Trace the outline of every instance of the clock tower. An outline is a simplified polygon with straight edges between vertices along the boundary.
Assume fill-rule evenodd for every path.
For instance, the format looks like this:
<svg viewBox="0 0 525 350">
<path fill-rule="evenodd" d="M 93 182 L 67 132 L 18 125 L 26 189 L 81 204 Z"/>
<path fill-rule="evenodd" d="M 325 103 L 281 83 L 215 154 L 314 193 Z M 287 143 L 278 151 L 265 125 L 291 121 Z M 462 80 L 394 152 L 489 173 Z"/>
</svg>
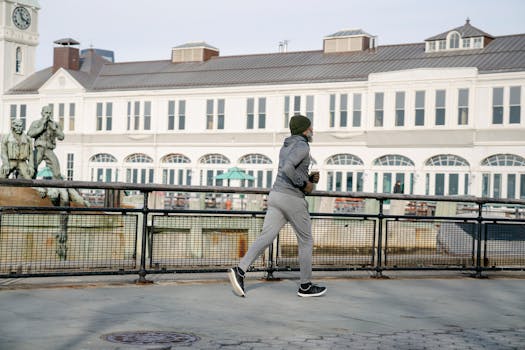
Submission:
<svg viewBox="0 0 525 350">
<path fill-rule="evenodd" d="M 38 44 L 38 13 L 40 6 L 37 0 L 0 0 L 0 68 L 0 96 L 8 90 L 35 72 L 36 48 Z"/>
</svg>

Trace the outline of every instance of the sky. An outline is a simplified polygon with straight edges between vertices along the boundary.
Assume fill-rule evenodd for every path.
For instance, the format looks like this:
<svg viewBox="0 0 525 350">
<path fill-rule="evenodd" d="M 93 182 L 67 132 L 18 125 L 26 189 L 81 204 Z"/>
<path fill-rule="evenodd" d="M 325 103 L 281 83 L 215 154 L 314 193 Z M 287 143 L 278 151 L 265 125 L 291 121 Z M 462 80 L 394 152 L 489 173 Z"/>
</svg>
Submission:
<svg viewBox="0 0 525 350">
<path fill-rule="evenodd" d="M 39 45 L 37 49 L 36 68 L 40 70 L 52 65 L 54 41 L 63 38 L 72 38 L 80 42 L 80 50 L 91 47 L 114 50 L 116 62 L 160 60 L 170 59 L 172 47 L 194 41 L 204 41 L 220 50 L 220 56 L 226 56 L 278 52 L 280 41 L 288 40 L 288 51 L 321 50 L 324 37 L 342 29 L 359 28 L 370 34 L 377 36 L 378 45 L 422 42 L 427 38 L 462 25 L 468 17 L 472 25 L 494 36 L 525 33 L 525 0 L 291 0 L 75 0 L 39 0 L 41 8 L 39 14 Z"/>
</svg>

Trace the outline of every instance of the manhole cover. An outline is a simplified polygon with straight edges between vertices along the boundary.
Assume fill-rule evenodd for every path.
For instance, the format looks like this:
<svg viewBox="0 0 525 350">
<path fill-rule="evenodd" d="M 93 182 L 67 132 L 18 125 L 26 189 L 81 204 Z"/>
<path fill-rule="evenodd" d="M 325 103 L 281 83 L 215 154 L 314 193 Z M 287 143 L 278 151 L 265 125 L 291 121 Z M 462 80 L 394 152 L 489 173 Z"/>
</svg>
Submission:
<svg viewBox="0 0 525 350">
<path fill-rule="evenodd" d="M 170 344 L 188 345 L 200 340 L 200 338 L 191 334 L 162 331 L 135 331 L 133 332 L 119 332 L 103 335 L 101 338 L 107 341 L 124 344 L 141 345 Z"/>
</svg>

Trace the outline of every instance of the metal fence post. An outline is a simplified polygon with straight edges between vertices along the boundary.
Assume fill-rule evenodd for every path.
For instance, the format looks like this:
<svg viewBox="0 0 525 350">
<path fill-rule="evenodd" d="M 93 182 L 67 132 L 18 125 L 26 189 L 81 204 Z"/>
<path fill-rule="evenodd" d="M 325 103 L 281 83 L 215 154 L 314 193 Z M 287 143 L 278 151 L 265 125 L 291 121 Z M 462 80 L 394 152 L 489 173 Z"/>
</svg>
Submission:
<svg viewBox="0 0 525 350">
<path fill-rule="evenodd" d="M 147 246 L 148 222 L 149 206 L 148 208 L 149 191 L 143 191 L 143 207 L 142 212 L 143 218 L 141 246 L 141 257 L 139 275 L 139 279 L 135 282 L 141 284 L 152 283 L 152 281 L 148 281 L 145 277 L 147 273 L 146 270 L 146 258 Z"/>
<path fill-rule="evenodd" d="M 476 263 L 476 270 L 475 277 L 478 278 L 482 278 L 481 257 L 482 252 L 481 250 L 482 244 L 481 244 L 483 228 L 483 212 L 482 214 L 483 208 L 483 203 L 478 203 L 478 217 L 476 218 L 478 225 L 477 232 Z"/>
<path fill-rule="evenodd" d="M 371 276 L 374 278 L 384 278 L 382 271 L 382 245 L 383 229 L 383 225 L 384 213 L 383 215 L 384 200 L 379 198 L 379 202 L 378 223 L 378 231 L 377 258 L 377 262 L 375 268 L 375 275 Z"/>
</svg>

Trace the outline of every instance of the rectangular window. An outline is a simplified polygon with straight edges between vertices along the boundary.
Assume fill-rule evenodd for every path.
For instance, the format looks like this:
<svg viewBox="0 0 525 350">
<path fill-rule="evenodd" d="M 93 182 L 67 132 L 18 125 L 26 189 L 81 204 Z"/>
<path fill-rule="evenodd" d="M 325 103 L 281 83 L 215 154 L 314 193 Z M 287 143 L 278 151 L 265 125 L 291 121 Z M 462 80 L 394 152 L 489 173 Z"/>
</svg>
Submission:
<svg viewBox="0 0 525 350">
<path fill-rule="evenodd" d="M 179 107 L 178 114 L 179 118 L 178 129 L 180 130 L 184 130 L 185 128 L 185 115 L 186 115 L 185 111 L 185 107 L 186 105 L 185 100 L 180 100 L 178 104 L 178 109 Z"/>
<path fill-rule="evenodd" d="M 74 164 L 74 154 L 72 153 L 68 153 L 67 156 L 67 180 L 72 181 L 74 173 L 73 174 Z"/>
<path fill-rule="evenodd" d="M 218 99 L 218 104 L 217 125 L 217 129 L 224 129 L 225 125 L 225 100 L 223 99 Z"/>
<path fill-rule="evenodd" d="M 353 191 L 353 172 L 347 172 L 346 175 L 346 191 L 350 191 L 349 192 Z"/>
<path fill-rule="evenodd" d="M 112 102 L 107 102 L 106 105 L 106 129 L 107 131 L 111 131 L 112 129 L 112 109 L 113 105 Z"/>
<path fill-rule="evenodd" d="M 98 102 L 96 106 L 96 116 L 97 120 L 96 125 L 96 130 L 98 131 L 102 130 L 103 120 L 103 103 Z"/>
<path fill-rule="evenodd" d="M 58 119 L 58 123 L 62 129 L 64 129 L 65 119 L 65 104 L 63 103 L 59 103 Z"/>
<path fill-rule="evenodd" d="M 495 198 L 501 198 L 502 180 L 502 175 L 500 174 L 494 174 L 494 179 L 493 177 L 494 184 L 493 191 L 494 189 L 493 196 Z"/>
<path fill-rule="evenodd" d="M 168 130 L 174 130 L 175 128 L 175 101 L 171 100 L 169 101 L 168 102 Z"/>
<path fill-rule="evenodd" d="M 331 127 L 335 127 L 335 108 L 336 96 L 335 94 L 331 94 L 330 97 L 329 116 L 330 120 L 329 121 L 329 126 Z"/>
<path fill-rule="evenodd" d="M 309 95 L 307 96 L 306 97 L 306 117 L 309 118 L 312 123 L 313 126 L 314 122 L 314 96 L 310 95 Z"/>
<path fill-rule="evenodd" d="M 474 40 L 473 47 L 476 48 L 481 48 L 482 44 L 482 39 L 481 37 L 478 37 L 474 38 Z"/>
<path fill-rule="evenodd" d="M 131 109 L 131 102 L 128 102 L 127 105 L 127 130 L 131 130 L 131 116 L 132 118 Z"/>
<path fill-rule="evenodd" d="M 288 128 L 289 126 L 290 110 L 289 105 L 290 107 L 290 96 L 285 96 L 284 101 L 284 128 Z"/>
<path fill-rule="evenodd" d="M 70 131 L 74 131 L 75 129 L 75 121 L 76 107 L 75 103 L 70 103 L 69 106 L 69 129 Z"/>
<path fill-rule="evenodd" d="M 302 113 L 301 112 L 301 96 L 294 96 L 294 104 L 293 109 L 294 115 Z"/>
<path fill-rule="evenodd" d="M 339 171 L 335 173 L 336 177 L 335 178 L 335 191 L 342 191 L 342 172 Z"/>
<path fill-rule="evenodd" d="M 516 174 L 508 174 L 507 177 L 507 194 L 506 198 L 513 199 L 515 198 L 516 193 L 515 188 L 516 190 Z"/>
<path fill-rule="evenodd" d="M 340 127 L 346 127 L 347 125 L 347 115 L 348 95 L 346 94 L 341 94 L 340 97 Z"/>
<path fill-rule="evenodd" d="M 405 92 L 396 92 L 395 109 L 396 107 L 395 114 L 395 126 L 404 126 L 405 110 Z"/>
<path fill-rule="evenodd" d="M 520 174 L 520 199 L 525 199 L 525 174 Z"/>
<path fill-rule="evenodd" d="M 259 98 L 258 101 L 258 128 L 261 129 L 265 129 L 266 125 L 266 98 Z"/>
<path fill-rule="evenodd" d="M 26 123 L 26 115 L 27 113 L 26 104 L 21 104 L 20 107 L 20 111 L 19 118 L 22 122 L 23 128 L 25 131 Z"/>
<path fill-rule="evenodd" d="M 10 118 L 11 120 L 16 119 L 17 115 L 17 105 L 11 104 L 10 107 Z"/>
<path fill-rule="evenodd" d="M 134 130 L 139 130 L 140 120 L 140 103 L 141 102 L 137 101 L 135 102 L 134 103 Z"/>
<path fill-rule="evenodd" d="M 424 123 L 425 115 L 425 91 L 416 91 L 415 100 L 415 125 L 418 126 L 424 126 L 425 122 Z"/>
<path fill-rule="evenodd" d="M 247 111 L 246 109 L 247 117 L 246 128 L 249 129 L 254 129 L 254 98 L 248 98 L 247 101 Z"/>
<path fill-rule="evenodd" d="M 437 90 L 436 92 L 435 107 L 435 125 L 445 125 L 445 116 L 446 106 L 445 108 L 446 100 L 446 91 L 444 90 Z"/>
<path fill-rule="evenodd" d="M 470 38 L 464 38 L 462 42 L 463 44 L 463 48 L 470 48 Z"/>
<path fill-rule="evenodd" d="M 458 125 L 466 125 L 468 124 L 469 96 L 469 89 L 459 89 L 458 92 Z"/>
<path fill-rule="evenodd" d="M 492 109 L 492 123 L 495 124 L 503 124 L 503 97 L 504 89 L 502 88 L 493 88 Z"/>
<path fill-rule="evenodd" d="M 384 93 L 380 92 L 376 93 L 375 94 L 375 109 L 374 122 L 374 126 L 378 127 L 382 127 L 383 125 L 383 117 L 384 109 L 383 111 L 384 97 Z"/>
<path fill-rule="evenodd" d="M 482 174 L 482 197 L 489 197 L 490 195 L 490 174 Z"/>
<path fill-rule="evenodd" d="M 464 195 L 468 195 L 469 191 L 469 176 L 470 175 L 466 174 L 464 176 Z"/>
<path fill-rule="evenodd" d="M 361 125 L 361 107 L 362 95 L 360 94 L 353 94 L 353 107 L 352 126 L 355 127 L 360 127 Z"/>
<path fill-rule="evenodd" d="M 144 101 L 144 130 L 151 130 L 151 103 L 150 101 L 146 101 L 145 103 Z"/>
<path fill-rule="evenodd" d="M 210 130 L 213 129 L 213 116 L 214 104 L 214 100 L 209 99 L 208 101 L 207 99 L 206 116 L 206 129 Z"/>
<path fill-rule="evenodd" d="M 356 191 L 358 192 L 362 192 L 363 190 L 363 172 L 357 172 L 357 178 Z"/>
<path fill-rule="evenodd" d="M 458 195 L 459 193 L 459 174 L 451 174 L 449 175 L 448 194 L 451 195 Z"/>
<path fill-rule="evenodd" d="M 510 88 L 509 107 L 509 124 L 519 124 L 521 121 L 521 86 L 515 86 Z"/>
<path fill-rule="evenodd" d="M 439 174 L 435 174 L 435 195 L 444 195 L 445 193 L 445 174 L 441 173 L 437 173 Z"/>
<path fill-rule="evenodd" d="M 439 50 L 445 50 L 446 48 L 446 42 L 445 40 L 441 40 L 437 43 L 439 43 Z"/>
</svg>

